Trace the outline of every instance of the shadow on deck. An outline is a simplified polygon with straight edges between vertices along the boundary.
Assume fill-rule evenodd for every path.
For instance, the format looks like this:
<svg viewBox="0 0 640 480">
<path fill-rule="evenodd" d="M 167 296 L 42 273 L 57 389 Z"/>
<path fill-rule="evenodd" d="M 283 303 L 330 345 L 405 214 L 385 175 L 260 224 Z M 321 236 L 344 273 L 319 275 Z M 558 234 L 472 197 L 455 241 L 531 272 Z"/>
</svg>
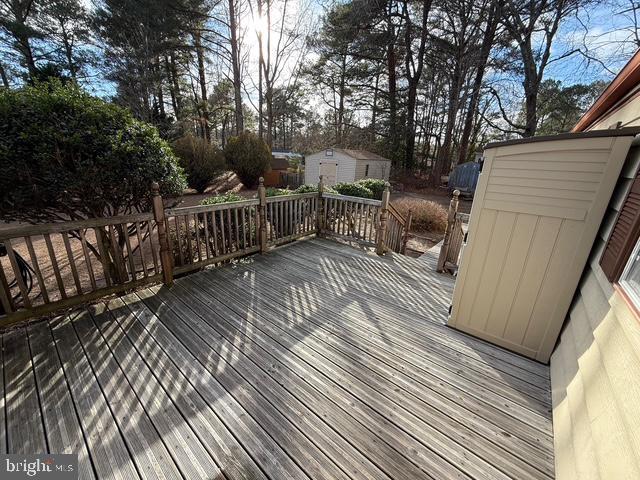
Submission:
<svg viewBox="0 0 640 480">
<path fill-rule="evenodd" d="M 56 452 L 79 453 L 81 478 L 226 478 L 230 479 L 367 478 L 422 478 L 533 479 L 553 477 L 553 453 L 548 368 L 443 326 L 453 287 L 452 277 L 435 274 L 428 260 L 392 255 L 382 258 L 326 240 L 315 239 L 295 243 L 221 269 L 208 270 L 176 280 L 174 287 L 154 287 L 55 319 L 4 333 L 0 401 L 6 415 L 0 415 L 0 451 L 14 453 Z"/>
</svg>

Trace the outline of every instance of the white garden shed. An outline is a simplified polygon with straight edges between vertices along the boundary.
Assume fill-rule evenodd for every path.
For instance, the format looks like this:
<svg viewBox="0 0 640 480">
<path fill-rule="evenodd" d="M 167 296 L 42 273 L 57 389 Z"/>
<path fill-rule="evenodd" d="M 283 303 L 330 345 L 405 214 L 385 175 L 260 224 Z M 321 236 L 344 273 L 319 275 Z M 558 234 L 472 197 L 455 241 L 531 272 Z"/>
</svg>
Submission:
<svg viewBox="0 0 640 480">
<path fill-rule="evenodd" d="M 371 178 L 388 180 L 391 167 L 391 161 L 374 153 L 362 150 L 357 150 L 334 148 L 330 148 L 308 155 L 305 159 L 305 184 L 318 184 L 320 174 L 323 175 L 325 185 L 332 185 L 343 182 L 352 182 L 362 179 Z"/>
</svg>

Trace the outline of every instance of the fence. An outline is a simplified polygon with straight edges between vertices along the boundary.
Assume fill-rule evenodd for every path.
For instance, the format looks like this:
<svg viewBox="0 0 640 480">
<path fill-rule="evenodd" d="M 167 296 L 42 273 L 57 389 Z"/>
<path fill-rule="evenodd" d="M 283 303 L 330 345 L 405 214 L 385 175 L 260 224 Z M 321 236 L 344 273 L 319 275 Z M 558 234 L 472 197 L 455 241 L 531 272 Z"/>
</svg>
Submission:
<svg viewBox="0 0 640 480">
<path fill-rule="evenodd" d="M 294 189 L 304 184 L 304 173 L 296 172 L 280 172 L 280 184 L 282 187 L 286 187 Z"/>
<path fill-rule="evenodd" d="M 458 212 L 460 190 L 455 190 L 449 207 L 448 219 L 442 246 L 439 255 L 437 266 L 437 271 L 440 272 L 447 270 L 453 273 L 457 270 L 461 251 L 464 240 L 463 222 L 467 215 Z"/>
<path fill-rule="evenodd" d="M 378 255 L 387 251 L 404 252 L 411 219 L 405 220 L 389 203 L 389 189 L 385 190 L 382 201 L 324 193 L 321 180 L 318 193 L 310 193 L 268 197 L 261 178 L 258 198 L 229 203 L 165 209 L 156 183 L 153 187 L 153 212 L 50 224 L 21 226 L 0 230 L 0 246 L 7 250 L 5 256 L 0 250 L 0 325 L 5 325 L 30 317 L 45 314 L 154 282 L 172 283 L 174 276 L 257 252 L 303 237 L 315 234 L 337 236 L 376 246 Z"/>
</svg>

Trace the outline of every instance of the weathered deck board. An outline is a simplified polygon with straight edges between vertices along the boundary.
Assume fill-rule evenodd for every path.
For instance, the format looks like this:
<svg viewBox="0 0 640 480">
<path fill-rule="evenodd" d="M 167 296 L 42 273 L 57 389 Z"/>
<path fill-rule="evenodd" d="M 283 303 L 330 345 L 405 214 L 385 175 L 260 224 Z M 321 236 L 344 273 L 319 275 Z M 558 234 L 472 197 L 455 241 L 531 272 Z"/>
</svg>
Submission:
<svg viewBox="0 0 640 480">
<path fill-rule="evenodd" d="M 68 385 L 75 403 L 95 469 L 98 477 L 120 479 L 125 480 L 140 477 L 114 418 L 109 408 L 95 376 L 92 371 L 87 358 L 74 331 L 69 316 L 52 320 L 50 324 Z M 90 315 L 85 310 L 80 315 Z M 119 412 L 120 415 L 128 412 Z"/>
<path fill-rule="evenodd" d="M 418 385 L 415 378 L 423 379 L 413 371 L 405 375 L 405 365 L 384 354 L 384 344 L 381 349 L 372 344 L 371 348 L 367 348 L 368 339 L 362 335 L 357 342 L 352 338 L 345 338 L 339 333 L 347 326 L 327 327 L 332 322 L 327 318 L 320 317 L 318 310 L 308 313 L 290 312 L 284 319 L 282 314 L 288 307 L 283 307 L 276 298 L 266 302 L 266 291 L 262 288 L 261 293 L 265 295 L 262 299 L 260 309 L 255 307 L 262 317 L 271 321 L 283 328 L 295 331 L 300 330 L 304 332 L 303 341 L 311 343 L 314 349 L 320 350 L 337 364 L 344 363 L 349 370 L 355 362 L 362 364 L 366 369 L 360 371 L 362 378 L 379 378 L 378 387 L 380 391 L 387 390 L 387 394 L 400 404 L 407 403 L 412 405 L 413 411 L 421 418 L 429 417 L 430 405 L 438 405 L 443 412 L 453 419 L 464 417 L 463 423 L 453 424 L 449 423 L 449 418 L 445 417 L 445 429 L 449 429 L 451 435 L 458 436 L 458 430 L 471 438 L 481 435 L 493 438 L 495 443 L 503 446 L 507 452 L 518 452 L 523 459 L 531 459 L 540 455 L 539 466 L 544 469 L 552 458 L 549 452 L 545 454 L 544 445 L 536 434 L 526 437 L 531 443 L 520 442 L 518 437 L 512 436 L 505 437 L 502 428 L 486 421 L 491 418 L 498 423 L 509 423 L 507 418 L 492 409 L 464 400 L 465 390 L 459 390 L 457 395 L 450 395 L 448 391 L 443 392 L 441 380 L 437 379 L 429 384 L 427 380 Z M 232 287 L 212 280 L 211 284 L 216 297 L 230 305 L 244 307 L 242 298 L 236 296 L 230 301 L 225 299 L 234 295 Z M 397 388 L 385 389 L 385 383 L 395 384 L 412 393 L 423 403 L 415 402 L 396 392 Z M 511 428 L 519 432 L 527 427 L 526 423 L 510 422 Z M 439 419 L 431 417 L 434 424 L 439 423 Z M 536 447 L 535 455 L 531 453 L 531 446 Z M 466 428 L 469 423 L 473 426 L 474 430 Z M 331 350 L 327 350 L 325 344 L 331 345 Z M 309 326 L 304 325 L 299 319 L 303 319 Z M 446 400 L 442 402 L 442 396 L 449 396 Z M 483 416 L 474 413 L 477 409 Z M 315 338 L 323 341 L 316 343 Z M 256 285 L 255 289 L 259 290 L 260 286 Z"/>
<path fill-rule="evenodd" d="M 436 274 L 427 261 L 392 255 L 382 258 L 325 239 L 297 242 L 221 269 L 212 269 L 179 279 L 173 288 L 157 286 L 62 317 L 3 334 L 0 394 L 0 417 L 0 443 L 11 452 L 78 451 L 82 478 L 153 478 L 164 477 L 248 479 L 386 479 L 390 478 L 531 479 L 554 478 L 549 400 L 548 368 L 445 327 L 444 322 L 453 287 L 453 278 Z"/>
<path fill-rule="evenodd" d="M 42 321 L 28 327 L 28 336 L 33 354 L 32 359 L 35 373 L 39 388 L 43 418 L 49 446 L 49 451 L 55 453 L 74 453 L 78 454 L 80 474 L 83 478 L 91 479 L 95 476 L 83 434 L 67 384 L 56 349 L 55 343 L 48 325 Z"/>
<path fill-rule="evenodd" d="M 4 363 L 6 386 L 5 394 L 6 402 L 8 452 L 24 454 L 36 451 L 45 451 L 47 447 L 35 378 L 32 366 L 28 341 L 25 329 L 18 329 L 3 335 Z"/>
</svg>

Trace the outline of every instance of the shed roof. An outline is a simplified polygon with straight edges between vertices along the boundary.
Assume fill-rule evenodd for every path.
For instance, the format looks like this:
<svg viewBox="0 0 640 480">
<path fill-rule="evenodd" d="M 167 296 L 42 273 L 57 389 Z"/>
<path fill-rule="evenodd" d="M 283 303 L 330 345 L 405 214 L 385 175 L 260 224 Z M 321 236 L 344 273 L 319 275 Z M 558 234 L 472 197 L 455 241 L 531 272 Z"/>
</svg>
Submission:
<svg viewBox="0 0 640 480">
<path fill-rule="evenodd" d="M 351 157 L 357 160 L 369 160 L 390 161 L 390 160 L 379 155 L 368 151 L 361 150 L 335 148 L 334 147 L 334 151 L 342 153 Z"/>
</svg>

